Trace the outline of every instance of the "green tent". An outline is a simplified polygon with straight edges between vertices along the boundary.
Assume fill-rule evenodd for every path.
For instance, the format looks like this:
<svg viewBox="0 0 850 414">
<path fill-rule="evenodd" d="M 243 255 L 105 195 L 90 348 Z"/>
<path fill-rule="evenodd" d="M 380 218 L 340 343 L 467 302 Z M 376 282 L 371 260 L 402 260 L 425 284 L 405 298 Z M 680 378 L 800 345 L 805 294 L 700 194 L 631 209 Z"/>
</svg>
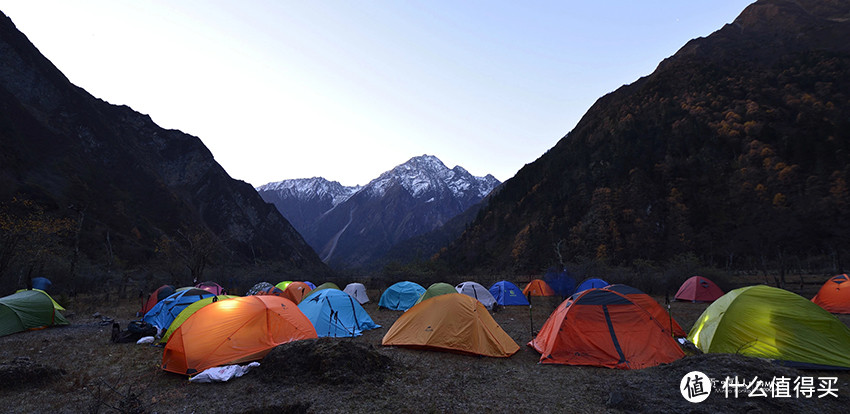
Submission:
<svg viewBox="0 0 850 414">
<path fill-rule="evenodd" d="M 308 300 L 307 299 L 307 298 L 320 291 L 326 289 L 332 289 L 341 290 L 335 283 L 331 282 L 327 282 L 318 286 L 314 289 L 310 291 L 308 295 L 303 298 L 302 301 Z"/>
<path fill-rule="evenodd" d="M 53 300 L 46 292 L 35 290 L 24 290 L 0 299 L 0 337 L 30 329 L 34 329 L 54 325 L 67 325 L 68 321 L 55 309 Z"/>
<path fill-rule="evenodd" d="M 785 290 L 762 285 L 734 289 L 712 303 L 703 313 L 691 329 L 687 338 L 705 353 L 732 353 L 775 360 L 783 364 L 800 368 L 825 369 L 850 369 L 850 329 L 833 315 L 805 298 Z"/>
<path fill-rule="evenodd" d="M 455 287 L 449 284 L 443 282 L 439 282 L 433 284 L 429 286 L 423 294 L 419 296 L 418 300 L 415 303 L 417 304 L 423 301 L 432 297 L 439 296 L 445 294 L 454 293 L 458 293 Z"/>
</svg>

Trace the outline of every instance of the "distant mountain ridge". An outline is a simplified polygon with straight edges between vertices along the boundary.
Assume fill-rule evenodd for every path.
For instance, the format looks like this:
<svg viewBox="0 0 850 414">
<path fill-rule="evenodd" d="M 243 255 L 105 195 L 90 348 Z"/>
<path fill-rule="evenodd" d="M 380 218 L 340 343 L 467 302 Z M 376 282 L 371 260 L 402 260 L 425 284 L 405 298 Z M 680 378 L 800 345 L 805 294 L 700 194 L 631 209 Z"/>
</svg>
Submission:
<svg viewBox="0 0 850 414">
<path fill-rule="evenodd" d="M 294 225 L 325 262 L 335 267 L 350 268 L 366 266 L 378 259 L 399 242 L 435 229 L 479 202 L 501 183 L 491 175 L 476 177 L 460 166 L 449 169 L 435 156 L 422 154 L 385 172 L 362 187 L 344 187 L 337 182 L 318 177 L 270 183 L 256 188 L 263 199 L 275 205 Z"/>
<path fill-rule="evenodd" d="M 344 186 L 336 181 L 330 181 L 320 177 L 293 179 L 269 183 L 256 188 L 258 192 L 266 202 L 272 203 L 302 235 L 322 214 L 327 212 L 337 205 L 345 201 L 362 188 L 362 186 Z"/>
</svg>

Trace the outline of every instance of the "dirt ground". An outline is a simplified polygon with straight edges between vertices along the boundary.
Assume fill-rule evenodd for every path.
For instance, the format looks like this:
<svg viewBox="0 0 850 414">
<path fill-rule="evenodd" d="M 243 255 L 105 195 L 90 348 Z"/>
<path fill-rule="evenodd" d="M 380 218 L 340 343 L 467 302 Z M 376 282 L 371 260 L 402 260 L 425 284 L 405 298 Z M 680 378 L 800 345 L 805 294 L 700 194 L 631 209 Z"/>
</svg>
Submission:
<svg viewBox="0 0 850 414">
<path fill-rule="evenodd" d="M 757 359 L 731 355 L 694 355 L 670 364 L 641 370 L 626 371 L 592 367 L 538 365 L 539 354 L 526 345 L 560 301 L 556 299 L 536 298 L 531 307 L 508 307 L 493 313 L 493 317 L 522 348 L 510 358 L 491 358 L 381 346 L 381 339 L 402 312 L 376 309 L 380 291 L 368 291 L 372 301 L 363 307 L 381 327 L 354 339 L 333 339 L 343 346 L 318 341 L 319 347 L 275 349 L 268 364 L 224 384 L 192 384 L 185 377 L 160 370 L 162 348 L 144 345 L 110 343 L 111 319 L 120 322 L 123 329 L 134 317 L 140 301 L 100 297 L 78 297 L 65 304 L 70 325 L 0 337 L 0 411 L 11 412 L 95 413 L 100 412 L 216 413 L 397 412 L 566 412 L 589 413 L 649 412 L 682 413 L 742 412 L 754 413 L 785 412 L 845 413 L 850 395 L 850 373 L 793 370 Z M 733 375 L 748 381 L 778 377 L 836 377 L 837 396 L 803 398 L 727 397 L 717 388 L 706 401 L 698 404 L 687 402 L 678 390 L 683 376 L 696 369 L 715 379 Z M 708 305 L 676 302 L 671 306 L 674 317 L 687 331 Z M 803 296 L 812 297 L 819 284 L 803 285 Z M 305 354 L 303 363 L 289 363 L 286 359 Z M 838 317 L 848 325 L 850 316 Z M 333 361 L 333 369 L 322 365 Z M 353 373 L 362 370 L 363 379 Z"/>
</svg>

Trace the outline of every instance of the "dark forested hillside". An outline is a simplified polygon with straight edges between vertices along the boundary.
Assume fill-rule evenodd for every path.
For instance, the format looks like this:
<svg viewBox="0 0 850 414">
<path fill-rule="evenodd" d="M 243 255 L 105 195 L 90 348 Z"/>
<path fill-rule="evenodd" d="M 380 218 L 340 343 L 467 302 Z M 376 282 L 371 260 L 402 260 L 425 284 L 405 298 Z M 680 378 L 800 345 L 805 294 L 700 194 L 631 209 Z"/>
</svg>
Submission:
<svg viewBox="0 0 850 414">
<path fill-rule="evenodd" d="M 198 137 L 158 127 L 150 118 L 124 106 L 109 105 L 75 86 L 36 49 L 5 15 L 0 14 L 0 283 L 9 290 L 20 286 L 30 276 L 47 276 L 65 287 L 78 284 L 81 273 L 91 274 L 97 269 L 118 274 L 142 269 L 149 275 L 157 269 L 170 274 L 174 283 L 187 283 L 204 275 L 204 269 L 215 265 L 271 263 L 280 272 L 315 274 L 330 271 L 274 207 L 265 203 L 249 184 L 230 178 Z"/>
<path fill-rule="evenodd" d="M 792 260 L 814 257 L 830 258 L 839 267 L 848 259 L 850 139 L 850 1 L 767 1 L 752 4 L 734 21 L 708 37 L 692 40 L 673 56 L 662 62 L 654 73 L 599 99 L 571 132 L 535 162 L 528 165 L 505 185 L 462 236 L 440 255 L 439 260 L 462 271 L 537 271 L 557 262 L 556 245 L 566 260 L 601 260 L 616 264 L 630 264 L 637 260 L 663 261 L 690 252 L 709 264 L 738 268 L 754 266 L 786 266 Z"/>
</svg>

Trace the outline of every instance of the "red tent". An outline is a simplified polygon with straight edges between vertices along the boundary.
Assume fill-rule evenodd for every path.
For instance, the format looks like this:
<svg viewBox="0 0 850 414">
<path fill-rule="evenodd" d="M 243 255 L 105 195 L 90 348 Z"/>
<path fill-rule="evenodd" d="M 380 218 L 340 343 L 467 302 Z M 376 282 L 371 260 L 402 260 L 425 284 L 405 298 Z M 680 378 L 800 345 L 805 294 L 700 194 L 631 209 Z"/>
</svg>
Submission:
<svg viewBox="0 0 850 414">
<path fill-rule="evenodd" d="M 841 274 L 831 278 L 821 287 L 819 291 L 811 301 L 824 309 L 831 313 L 850 314 L 850 277 L 846 274 Z"/>
<path fill-rule="evenodd" d="M 174 286 L 168 285 L 163 285 L 156 289 L 149 297 L 138 313 L 139 316 L 143 316 L 160 301 L 164 299 L 174 293 L 176 292 Z"/>
<path fill-rule="evenodd" d="M 685 356 L 675 339 L 669 334 L 651 314 L 621 294 L 607 289 L 594 288 L 585 291 L 563 302 L 550 316 L 537 336 L 528 344 L 541 354 L 539 362 L 545 364 L 587 365 L 623 369 L 639 369 L 672 362 Z"/>
<path fill-rule="evenodd" d="M 674 297 L 675 300 L 697 302 L 713 302 L 725 294 L 713 281 L 701 276 L 693 276 L 684 282 Z"/>
<path fill-rule="evenodd" d="M 666 331 L 672 332 L 672 335 L 678 337 L 686 337 L 688 334 L 657 301 L 647 294 L 634 287 L 621 284 L 614 284 L 606 287 L 605 289 L 614 291 L 624 295 L 630 300 L 641 307 L 653 316 Z"/>
</svg>

